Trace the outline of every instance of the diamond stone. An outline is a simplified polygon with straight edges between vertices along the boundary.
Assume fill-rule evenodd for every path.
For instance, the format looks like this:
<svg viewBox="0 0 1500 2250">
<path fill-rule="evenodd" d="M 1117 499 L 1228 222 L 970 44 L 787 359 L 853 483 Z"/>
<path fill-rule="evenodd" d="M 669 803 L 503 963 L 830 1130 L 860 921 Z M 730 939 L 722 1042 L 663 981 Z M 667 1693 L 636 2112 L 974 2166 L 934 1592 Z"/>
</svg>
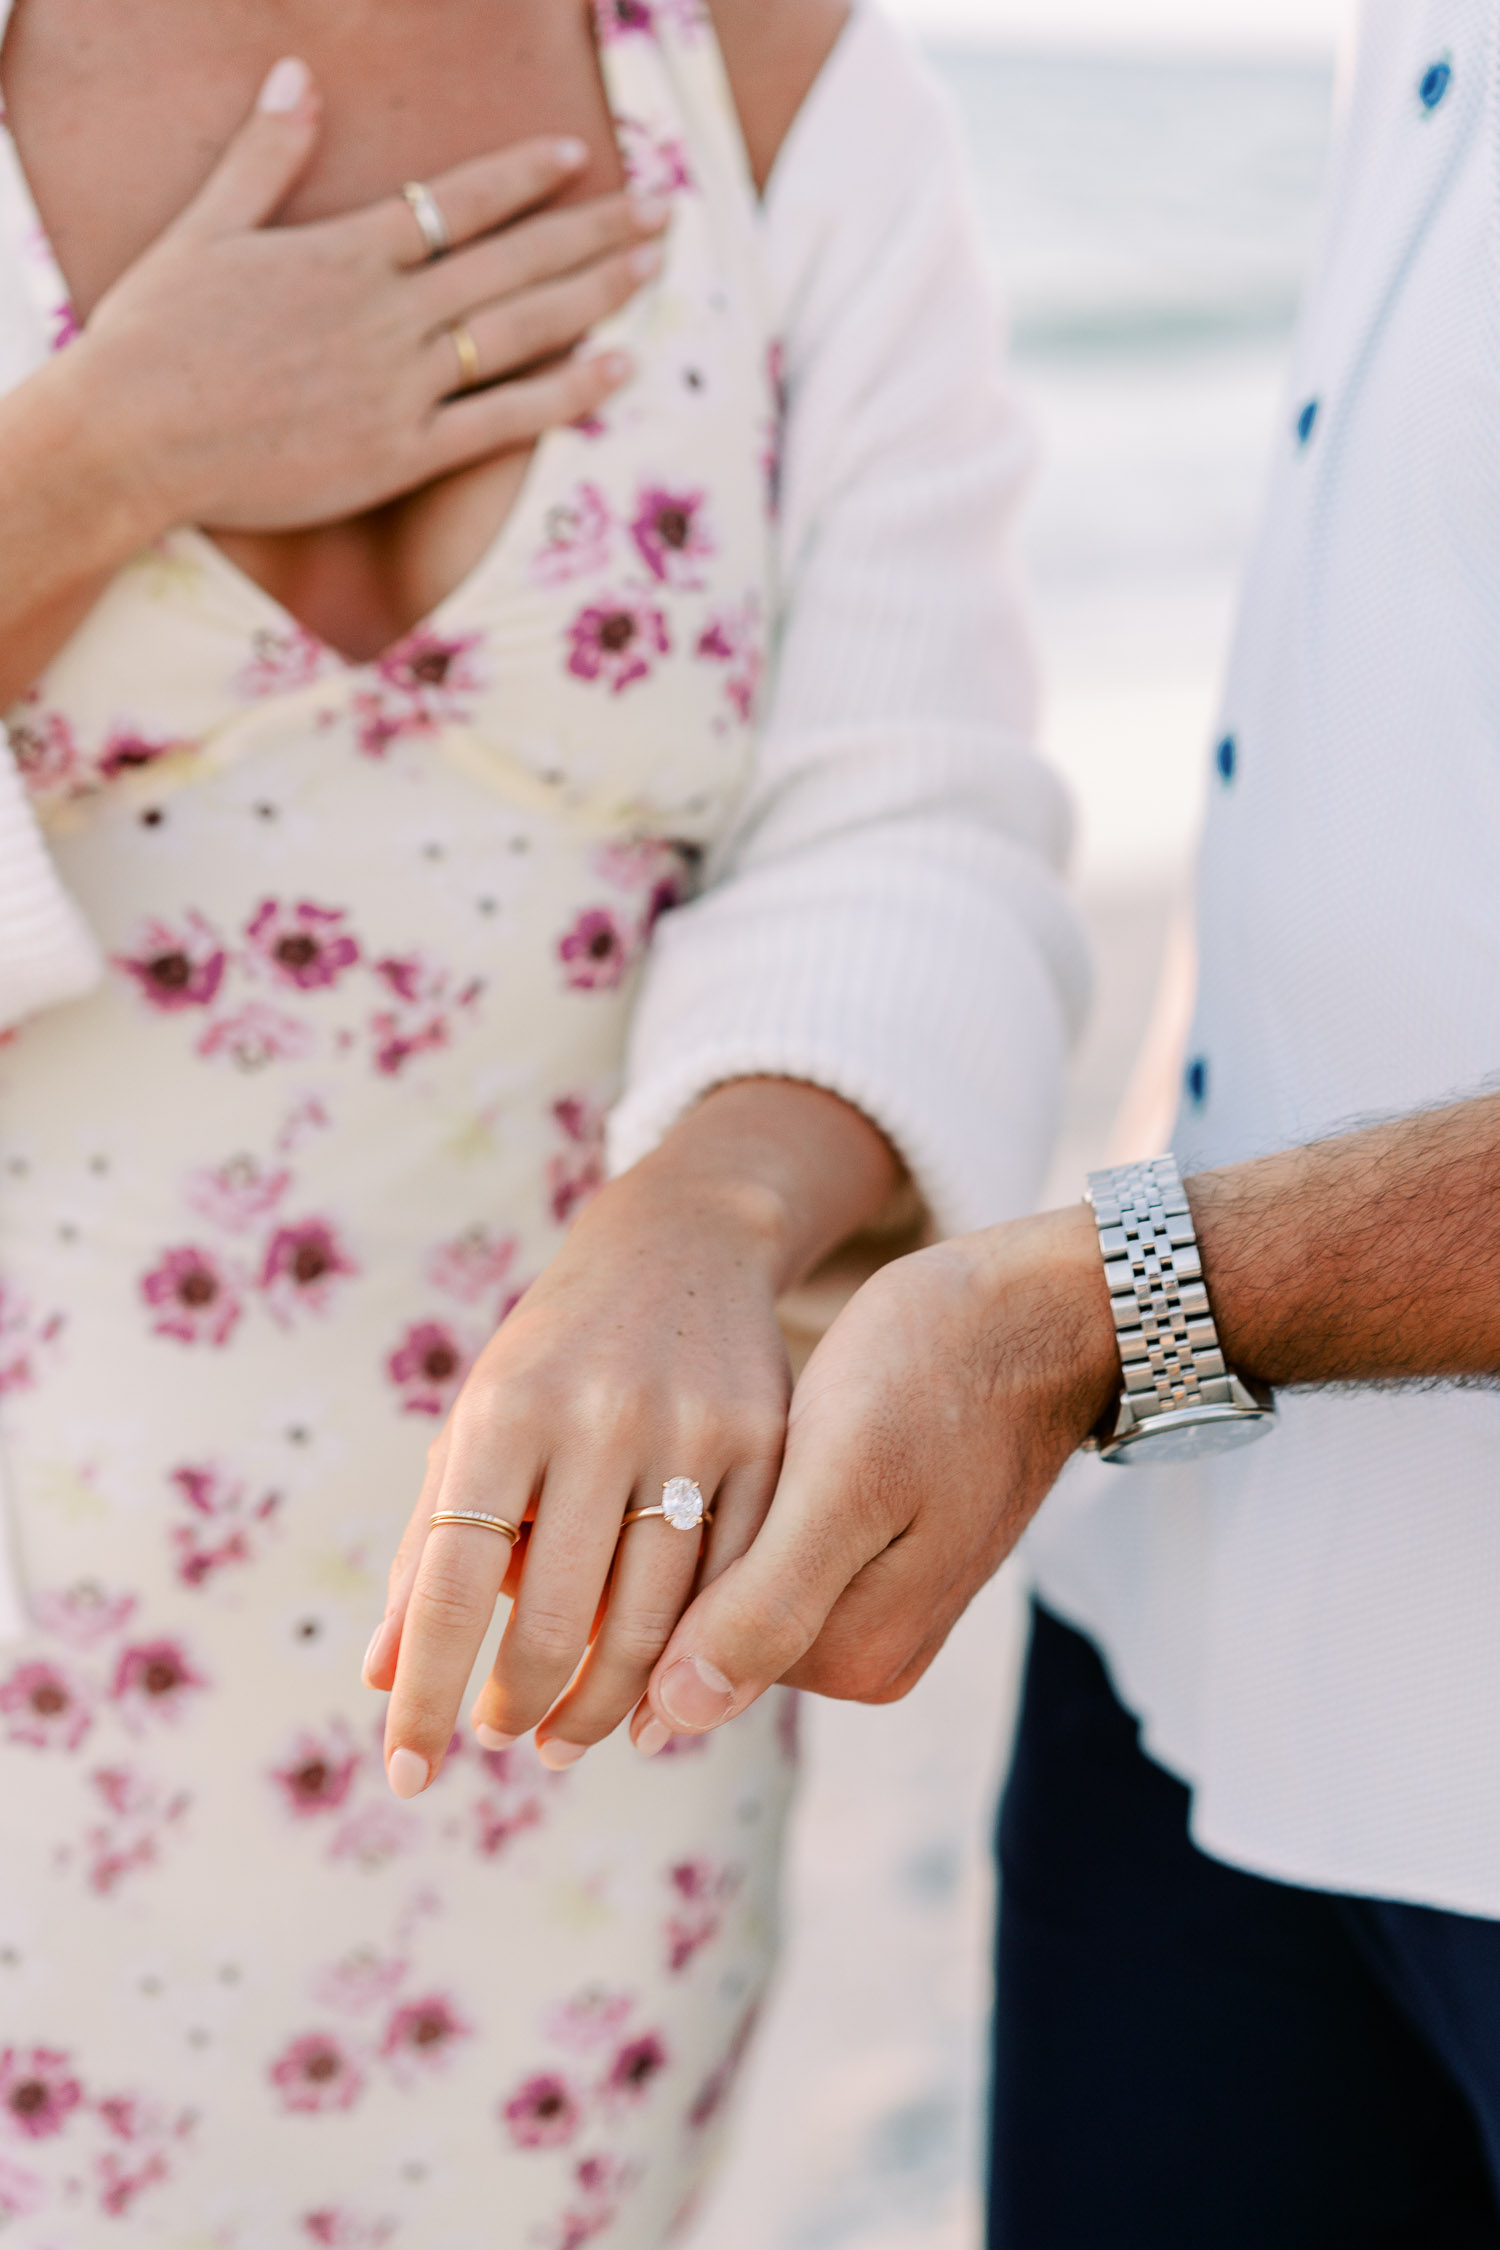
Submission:
<svg viewBox="0 0 1500 2250">
<path fill-rule="evenodd" d="M 700 1486 L 694 1481 L 680 1476 L 670 1480 L 664 1485 L 662 1497 L 663 1514 L 667 1522 L 675 1528 L 686 1530 L 696 1530 L 704 1518 L 704 1501 Z"/>
</svg>

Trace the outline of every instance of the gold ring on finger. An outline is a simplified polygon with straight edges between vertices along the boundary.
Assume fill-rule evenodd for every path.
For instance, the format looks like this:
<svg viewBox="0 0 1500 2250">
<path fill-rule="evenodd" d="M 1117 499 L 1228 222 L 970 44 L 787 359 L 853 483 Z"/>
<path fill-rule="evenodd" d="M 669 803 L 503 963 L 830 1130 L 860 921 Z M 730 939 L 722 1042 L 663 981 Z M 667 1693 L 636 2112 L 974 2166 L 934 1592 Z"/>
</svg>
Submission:
<svg viewBox="0 0 1500 2250">
<path fill-rule="evenodd" d="M 519 1542 L 521 1535 L 519 1528 L 508 1521 L 479 1511 L 439 1511 L 430 1517 L 430 1526 L 435 1527 L 441 1524 L 475 1525 L 492 1530 L 504 1537 L 513 1546 Z"/>
<path fill-rule="evenodd" d="M 694 1531 L 713 1521 L 713 1511 L 705 1506 L 702 1490 L 695 1480 L 675 1476 L 664 1485 L 661 1505 L 630 1510 L 622 1519 L 622 1530 L 634 1523 L 649 1518 L 662 1518 L 677 1530 Z"/>
<path fill-rule="evenodd" d="M 481 381 L 482 373 L 479 351 L 471 332 L 461 321 L 450 324 L 448 332 L 454 346 L 460 367 L 461 389 L 472 389 Z"/>
<path fill-rule="evenodd" d="M 401 192 L 421 232 L 428 259 L 437 259 L 446 254 L 452 246 L 452 237 L 443 213 L 431 189 L 421 180 L 404 183 Z"/>
</svg>

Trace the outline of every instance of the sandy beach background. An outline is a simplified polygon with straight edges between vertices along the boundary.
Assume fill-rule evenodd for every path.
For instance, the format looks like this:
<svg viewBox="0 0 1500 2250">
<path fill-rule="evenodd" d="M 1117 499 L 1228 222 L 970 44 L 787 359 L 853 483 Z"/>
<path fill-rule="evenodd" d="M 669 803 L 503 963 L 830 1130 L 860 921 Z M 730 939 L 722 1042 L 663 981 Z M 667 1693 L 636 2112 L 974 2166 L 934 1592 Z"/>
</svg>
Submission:
<svg viewBox="0 0 1500 2250">
<path fill-rule="evenodd" d="M 931 50 L 970 145 L 988 245 L 1013 316 L 1018 379 L 1038 419 L 1045 448 L 1025 544 L 1050 692 L 1045 748 L 1072 782 L 1080 816 L 1074 880 L 1095 941 L 1098 984 L 1092 1025 L 1073 1063 L 1064 1133 L 1046 1200 L 1070 1199 L 1105 1150 L 1153 1005 L 1170 926 L 1186 900 L 1214 737 L 1215 698 L 1270 447 L 1285 437 L 1281 385 L 1291 322 L 1313 250 L 1328 148 L 1333 73 L 1325 62 L 1040 54 L 949 46 Z M 806 1771 L 788 1873 L 786 1961 L 744 2091 L 737 2148 L 686 2250 L 978 2250 L 985 2020 L 989 1997 L 989 1830 L 1008 1743 L 1025 1620 L 1018 1586 L 1004 1573 L 975 1603 L 938 1664 L 906 1703 L 883 1712 L 808 1702 Z"/>
</svg>

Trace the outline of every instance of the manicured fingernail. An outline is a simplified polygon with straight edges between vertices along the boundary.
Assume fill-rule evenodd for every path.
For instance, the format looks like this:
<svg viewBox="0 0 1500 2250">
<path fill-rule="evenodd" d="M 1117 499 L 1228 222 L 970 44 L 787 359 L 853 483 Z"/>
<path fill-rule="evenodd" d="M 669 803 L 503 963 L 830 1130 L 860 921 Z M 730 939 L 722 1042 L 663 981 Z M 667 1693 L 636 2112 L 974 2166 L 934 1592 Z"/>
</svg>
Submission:
<svg viewBox="0 0 1500 2250">
<path fill-rule="evenodd" d="M 637 248 L 629 254 L 630 270 L 636 278 L 644 280 L 659 272 L 662 262 L 662 252 L 656 243 L 648 243 Z"/>
<path fill-rule="evenodd" d="M 257 105 L 261 112 L 267 114 L 285 114 L 295 110 L 305 97 L 310 81 L 307 65 L 297 57 L 284 57 L 273 66 L 262 86 Z"/>
<path fill-rule="evenodd" d="M 542 1764 L 552 1770 L 562 1770 L 575 1764 L 586 1755 L 587 1745 L 572 1744 L 558 1739 L 550 1739 L 537 1745 L 537 1754 Z"/>
<path fill-rule="evenodd" d="M 656 1700 L 682 1731 L 703 1732 L 719 1724 L 728 1717 L 735 1696 L 731 1683 L 716 1667 L 701 1657 L 689 1657 L 674 1663 L 657 1686 Z"/>
<path fill-rule="evenodd" d="M 392 1754 L 387 1767 L 389 1784 L 398 1798 L 411 1799 L 421 1793 L 427 1786 L 430 1770 L 428 1763 L 415 1751 L 402 1746 Z"/>
<path fill-rule="evenodd" d="M 554 157 L 559 164 L 568 168 L 575 169 L 586 163 L 589 153 L 587 143 L 575 137 L 561 137 L 554 144 Z"/>
<path fill-rule="evenodd" d="M 634 371 L 634 363 L 629 354 L 618 351 L 611 351 L 595 357 L 591 363 L 599 367 L 608 381 L 614 385 L 627 381 Z"/>
<path fill-rule="evenodd" d="M 482 1722 L 476 1722 L 474 1726 L 475 1737 L 484 1749 L 494 1752 L 503 1752 L 513 1747 L 518 1737 L 502 1733 Z"/>
<path fill-rule="evenodd" d="M 362 1662 L 361 1675 L 366 1681 L 378 1647 L 386 1630 L 384 1619 L 373 1633 Z"/>
<path fill-rule="evenodd" d="M 631 206 L 635 222 L 645 231 L 654 231 L 665 224 L 670 215 L 671 205 L 666 198 L 658 196 L 636 198 Z"/>
<path fill-rule="evenodd" d="M 672 1738 L 671 1730 L 653 1716 L 646 1721 L 635 1738 L 635 1746 L 639 1754 L 646 1758 L 652 1758 L 659 1754 Z"/>
</svg>

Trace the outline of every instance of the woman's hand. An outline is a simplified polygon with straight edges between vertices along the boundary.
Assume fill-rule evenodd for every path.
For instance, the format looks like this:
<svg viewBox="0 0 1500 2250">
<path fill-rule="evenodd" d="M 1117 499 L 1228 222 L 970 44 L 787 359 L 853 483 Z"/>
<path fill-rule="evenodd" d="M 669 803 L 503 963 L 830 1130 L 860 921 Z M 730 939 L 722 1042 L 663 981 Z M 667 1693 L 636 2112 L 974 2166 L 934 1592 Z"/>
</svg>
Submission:
<svg viewBox="0 0 1500 2250">
<path fill-rule="evenodd" d="M 791 1379 L 774 1309 L 784 1287 L 882 1202 L 895 1169 L 883 1141 L 855 1111 L 812 1088 L 756 1080 L 711 1094 L 655 1154 L 603 1191 L 481 1357 L 430 1456 L 429 1472 L 391 1575 L 389 1607 L 365 1662 L 368 1685 L 393 1689 L 387 1724 L 387 1768 L 398 1795 L 416 1795 L 440 1770 L 470 1674 L 502 1587 L 516 1598 L 493 1671 L 471 1715 L 480 1741 L 499 1748 L 536 1726 L 545 1763 L 569 1765 L 629 1715 L 695 1586 L 709 1583 L 747 1550 L 766 1512 L 779 1468 Z M 629 1508 L 659 1505 L 664 1482 L 679 1475 L 698 1481 L 715 1519 L 705 1534 L 686 1533 L 657 1518 L 620 1529 Z M 438 1509 L 479 1510 L 528 1527 L 523 1553 L 482 1527 L 429 1524 Z"/>
<path fill-rule="evenodd" d="M 432 263 L 412 209 L 398 196 L 341 219 L 285 228 L 270 223 L 309 159 L 317 137 L 321 106 L 303 65 L 289 58 L 274 69 L 252 114 L 195 200 L 98 303 L 78 344 L 58 362 L 115 434 L 154 530 L 187 521 L 229 529 L 287 530 L 355 515 L 485 455 L 520 446 L 595 407 L 629 370 L 616 356 L 555 360 L 629 297 L 660 260 L 654 243 L 667 211 L 620 195 L 523 219 L 574 177 L 587 156 L 580 143 L 539 138 L 455 168 L 429 183 L 455 248 Z M 451 325 L 461 320 L 472 333 L 486 387 L 463 397 Z"/>
<path fill-rule="evenodd" d="M 632 1731 L 648 1755 L 676 1732 L 703 1732 L 738 1714 L 777 1679 L 835 1697 L 879 1703 L 903 1696 L 926 1670 L 970 1600 L 1004 1560 L 1072 1454 L 1104 1414 L 1121 1381 L 1115 1333 L 1092 1214 L 1082 1205 L 925 1249 L 882 1270 L 857 1294 L 816 1349 L 795 1392 L 779 1490 L 753 1548 L 693 1601 L 662 1657 Z"/>
</svg>

